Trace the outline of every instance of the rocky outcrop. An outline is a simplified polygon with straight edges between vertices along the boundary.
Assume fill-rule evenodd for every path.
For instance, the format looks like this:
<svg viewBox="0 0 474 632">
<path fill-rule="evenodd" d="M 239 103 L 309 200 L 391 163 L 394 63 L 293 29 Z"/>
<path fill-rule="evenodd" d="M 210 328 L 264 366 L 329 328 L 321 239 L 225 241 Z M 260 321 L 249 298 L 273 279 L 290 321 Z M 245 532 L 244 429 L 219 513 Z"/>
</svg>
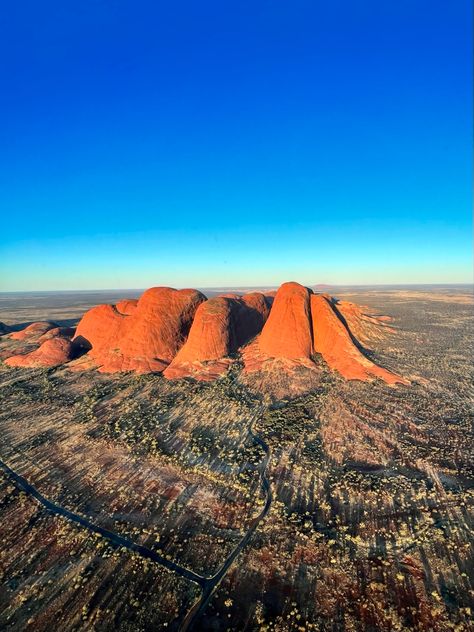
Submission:
<svg viewBox="0 0 474 632">
<path fill-rule="evenodd" d="M 10 335 L 10 338 L 14 340 L 21 340 L 37 338 L 45 333 L 50 330 L 57 327 L 55 323 L 48 321 L 40 321 L 32 323 L 23 329 L 15 332 Z"/>
<path fill-rule="evenodd" d="M 75 333 L 75 328 L 71 327 L 54 327 L 39 337 L 38 341 L 40 344 L 52 338 L 58 337 L 67 338 L 72 338 Z"/>
<path fill-rule="evenodd" d="M 119 331 L 123 316 L 118 313 L 112 305 L 99 305 L 86 312 L 78 324 L 73 341 L 76 347 L 86 351 L 90 351 L 92 356 L 98 359 L 103 355 L 106 355 L 119 338 Z"/>
<path fill-rule="evenodd" d="M 36 350 L 24 355 L 15 355 L 4 360 L 5 364 L 12 367 L 54 367 L 64 364 L 73 358 L 73 346 L 70 340 L 62 337 L 54 337 L 42 343 Z"/>
<path fill-rule="evenodd" d="M 333 300 L 334 305 L 335 304 L 337 311 L 343 318 L 352 335 L 359 341 L 367 344 L 376 340 L 382 339 L 389 333 L 395 333 L 396 330 L 388 324 L 393 320 L 390 316 L 370 314 L 368 307 L 358 305 L 348 301 Z"/>
<path fill-rule="evenodd" d="M 259 349 L 261 353 L 273 358 L 283 358 L 292 360 L 309 359 L 313 351 L 310 320 L 310 290 L 295 282 L 289 282 L 283 284 L 279 289 L 274 299 L 270 314 L 259 338 Z"/>
<path fill-rule="evenodd" d="M 131 315 L 136 310 L 138 303 L 138 299 L 123 299 L 116 304 L 115 307 L 118 312 L 123 315 Z"/>
<path fill-rule="evenodd" d="M 226 371 L 230 363 L 229 356 L 233 354 L 260 331 L 268 315 L 269 309 L 264 296 L 258 293 L 253 293 L 240 297 L 236 295 L 223 295 L 208 300 L 201 304 L 198 308 L 187 340 L 170 365 L 164 372 L 165 377 L 172 379 L 191 376 L 200 379 L 212 379 Z"/>
<path fill-rule="evenodd" d="M 311 310 L 313 329 L 314 350 L 321 354 L 328 366 L 342 375 L 347 380 L 370 380 L 378 377 L 389 384 L 406 383 L 403 379 L 387 370 L 376 365 L 360 351 L 353 340 L 349 331 L 335 308 L 325 295 L 311 295 Z"/>
<path fill-rule="evenodd" d="M 140 373 L 163 371 L 173 359 L 185 341 L 193 320 L 197 308 L 205 299 L 204 295 L 193 289 L 179 290 L 163 287 L 148 289 L 141 297 L 133 309 L 127 301 L 127 306 L 119 305 L 123 309 L 127 309 L 131 315 L 122 314 L 115 306 L 105 305 L 99 306 L 86 313 L 77 328 L 74 341 L 84 348 L 90 347 L 89 353 L 102 372 L 135 371 Z"/>
<path fill-rule="evenodd" d="M 369 380 L 380 378 L 389 384 L 406 383 L 403 378 L 377 365 L 366 356 L 358 340 L 375 339 L 395 330 L 387 326 L 387 317 L 375 316 L 355 304 L 337 300 L 326 294 L 318 294 L 295 282 L 284 283 L 276 292 L 226 293 L 207 300 L 203 294 L 193 289 L 178 290 L 166 287 L 155 287 L 145 291 L 139 300 L 125 299 L 114 305 L 99 305 L 86 312 L 78 325 L 70 348 L 68 339 L 75 330 L 58 327 L 49 322 L 34 323 L 25 329 L 10 336 L 12 350 L 16 354 L 6 363 L 12 366 L 51 366 L 71 360 L 72 356 L 83 356 L 71 363 L 71 369 L 80 370 L 95 368 L 103 372 L 133 371 L 138 373 L 163 372 L 167 379 L 190 377 L 201 380 L 210 380 L 222 375 L 238 357 L 244 363 L 243 377 L 253 375 L 255 388 L 297 394 L 314 387 L 325 365 L 347 380 Z M 19 345 L 12 340 L 25 340 L 19 356 Z"/>
<path fill-rule="evenodd" d="M 317 370 L 313 361 L 320 354 L 327 366 L 349 380 L 371 380 L 378 377 L 389 384 L 407 383 L 403 378 L 378 366 L 364 355 L 331 297 L 327 294 L 313 294 L 311 290 L 293 282 L 282 285 L 276 294 L 270 315 L 261 333 L 254 342 L 242 350 L 246 374 L 259 373 L 257 380 L 260 385 L 269 385 L 274 378 L 276 384 L 284 382 L 284 389 L 290 390 L 287 382 L 281 375 L 287 372 L 295 373 L 297 368 L 300 376 L 302 370 Z M 384 326 L 386 321 L 379 322 L 375 317 L 366 316 L 353 304 L 345 303 L 346 312 L 357 326 L 369 336 L 374 333 L 368 328 Z M 313 379 L 307 375 L 304 379 L 308 383 Z"/>
</svg>

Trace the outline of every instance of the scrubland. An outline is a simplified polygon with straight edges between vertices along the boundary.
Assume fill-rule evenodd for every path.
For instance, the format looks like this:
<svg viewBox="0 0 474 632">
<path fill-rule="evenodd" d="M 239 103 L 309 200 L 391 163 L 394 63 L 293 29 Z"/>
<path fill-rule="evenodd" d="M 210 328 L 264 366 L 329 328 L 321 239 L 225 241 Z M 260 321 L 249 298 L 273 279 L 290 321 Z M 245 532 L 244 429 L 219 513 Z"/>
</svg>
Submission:
<svg viewBox="0 0 474 632">
<path fill-rule="evenodd" d="M 271 507 L 191 625 L 196 630 L 354 631 L 431 630 L 438 632 L 470 630 L 474 606 L 473 521 L 474 487 L 472 452 L 473 389 L 472 344 L 474 339 L 472 302 L 448 294 L 385 292 L 345 293 L 341 298 L 365 304 L 394 318 L 395 334 L 374 341 L 369 351 L 378 363 L 410 379 L 410 385 L 393 387 L 380 382 L 345 381 L 319 361 L 317 380 L 312 372 L 309 392 L 292 397 L 274 397 L 287 376 L 274 375 L 271 389 L 256 388 L 242 378 L 238 361 L 227 375 L 213 382 L 168 381 L 159 375 L 76 373 L 65 367 L 54 369 L 13 369 L 0 365 L 0 459 L 50 500 L 100 526 L 140 544 L 205 578 L 213 576 L 240 542 L 267 500 L 260 475 L 265 450 L 252 439 L 251 430 L 261 437 L 271 452 L 266 472 L 272 495 Z M 0 628 L 16 630 L 178 630 L 188 624 L 187 614 L 202 596 L 199 585 L 58 515 L 53 515 L 3 473 L 0 482 L 0 533 L 3 544 L 0 555 Z M 10 343 L 2 337 L 0 350 Z"/>
</svg>

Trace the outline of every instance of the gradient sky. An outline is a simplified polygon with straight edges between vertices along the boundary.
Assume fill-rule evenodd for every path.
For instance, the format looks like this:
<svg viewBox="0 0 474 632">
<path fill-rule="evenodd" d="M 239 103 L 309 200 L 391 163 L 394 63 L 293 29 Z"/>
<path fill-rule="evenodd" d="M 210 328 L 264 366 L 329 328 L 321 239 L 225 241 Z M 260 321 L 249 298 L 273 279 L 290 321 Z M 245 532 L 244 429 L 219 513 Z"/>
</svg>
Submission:
<svg viewBox="0 0 474 632">
<path fill-rule="evenodd" d="M 204 287 L 273 284 L 292 279 L 306 284 L 472 282 L 471 158 L 471 1 L 399 0 L 392 2 L 353 0 L 192 1 L 154 2 L 103 0 L 71 2 L 32 1 L 3 3 L 0 45 L 2 95 L 0 101 L 0 290 L 124 288 L 164 285 Z"/>
</svg>

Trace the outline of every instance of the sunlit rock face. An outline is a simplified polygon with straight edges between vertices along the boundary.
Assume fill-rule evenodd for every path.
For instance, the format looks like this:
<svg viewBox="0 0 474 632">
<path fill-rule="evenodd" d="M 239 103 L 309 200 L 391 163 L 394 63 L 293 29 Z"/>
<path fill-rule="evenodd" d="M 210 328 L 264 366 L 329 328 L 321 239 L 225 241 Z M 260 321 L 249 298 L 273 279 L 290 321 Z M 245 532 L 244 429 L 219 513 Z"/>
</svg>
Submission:
<svg viewBox="0 0 474 632">
<path fill-rule="evenodd" d="M 229 365 L 229 357 L 235 354 L 240 347 L 260 332 L 269 312 L 269 308 L 264 296 L 259 293 L 254 293 L 241 297 L 234 295 L 224 295 L 210 299 L 201 304 L 198 308 L 187 340 L 164 373 L 167 378 L 174 379 L 182 377 L 195 377 L 199 379 L 212 379 L 226 371 Z"/>
<path fill-rule="evenodd" d="M 38 337 L 44 334 L 48 331 L 58 326 L 54 323 L 49 321 L 40 321 L 32 323 L 23 329 L 19 331 L 10 334 L 10 338 L 14 340 L 22 340 L 33 339 Z"/>
<path fill-rule="evenodd" d="M 39 367 L 52 367 L 61 365 L 70 361 L 73 356 L 73 345 L 69 339 L 61 337 L 54 337 L 45 341 L 35 350 L 27 354 L 11 356 L 5 360 L 5 364 L 12 367 L 28 367 L 32 368 Z"/>
<path fill-rule="evenodd" d="M 187 338 L 196 310 L 201 303 L 206 300 L 203 294 L 194 289 L 177 290 L 165 287 L 156 287 L 146 291 L 135 306 L 129 302 L 125 305 L 123 301 L 118 304 L 119 308 L 129 313 L 123 313 L 115 306 L 102 305 L 94 308 L 85 314 L 77 327 L 75 341 L 85 347 L 90 346 L 89 354 L 97 364 L 102 372 L 134 371 L 142 373 L 163 371 L 176 355 Z"/>
<path fill-rule="evenodd" d="M 275 296 L 270 315 L 260 336 L 259 343 L 259 348 L 262 353 L 274 358 L 300 359 L 304 358 L 309 359 L 313 351 L 310 320 L 310 290 L 295 282 L 290 282 L 282 285 Z"/>
<path fill-rule="evenodd" d="M 294 372 L 298 366 L 311 370 L 315 366 L 313 361 L 319 353 L 328 366 L 347 380 L 370 380 L 379 378 L 390 384 L 405 382 L 402 378 L 376 365 L 364 355 L 357 341 L 348 328 L 345 318 L 339 311 L 335 300 L 326 294 L 314 294 L 310 289 L 293 282 L 282 284 L 276 294 L 270 315 L 261 333 L 252 344 L 243 350 L 245 372 L 269 374 L 279 374 L 283 372 Z M 368 327 L 385 326 L 385 319 L 378 321 L 373 317 L 364 319 L 362 312 L 353 304 L 345 303 L 344 307 L 362 334 L 366 334 Z"/>
<path fill-rule="evenodd" d="M 276 381 L 285 375 L 287 383 L 298 370 L 299 382 L 313 383 L 315 373 L 321 370 L 321 358 L 331 370 L 348 380 L 370 380 L 378 378 L 389 384 L 406 383 L 404 379 L 377 365 L 365 355 L 359 340 L 365 342 L 395 331 L 387 325 L 388 317 L 368 315 L 356 304 L 336 300 L 327 294 L 316 294 L 310 289 L 295 282 L 283 283 L 277 292 L 239 294 L 229 293 L 208 299 L 199 291 L 192 289 L 178 290 L 166 287 L 155 287 L 145 291 L 139 300 L 125 299 L 114 305 L 99 305 L 86 312 L 75 330 L 60 328 L 49 322 L 36 323 L 10 336 L 18 340 L 31 339 L 42 345 L 27 354 L 13 356 L 7 364 L 14 366 L 53 366 L 68 362 L 76 356 L 83 356 L 70 365 L 77 370 L 93 368 L 109 373 L 131 371 L 138 373 L 162 372 L 166 379 L 193 378 L 199 380 L 213 380 L 224 374 L 233 362 L 239 360 L 243 366 L 242 376 L 258 374 L 263 376 L 261 383 Z M 306 377 L 301 381 L 302 369 Z"/>
<path fill-rule="evenodd" d="M 314 348 L 316 352 L 321 354 L 329 367 L 337 371 L 344 378 L 350 380 L 370 380 L 377 377 L 390 384 L 404 381 L 402 378 L 376 365 L 365 356 L 356 345 L 349 331 L 337 309 L 325 295 L 311 295 L 311 310 L 313 333 Z"/>
</svg>

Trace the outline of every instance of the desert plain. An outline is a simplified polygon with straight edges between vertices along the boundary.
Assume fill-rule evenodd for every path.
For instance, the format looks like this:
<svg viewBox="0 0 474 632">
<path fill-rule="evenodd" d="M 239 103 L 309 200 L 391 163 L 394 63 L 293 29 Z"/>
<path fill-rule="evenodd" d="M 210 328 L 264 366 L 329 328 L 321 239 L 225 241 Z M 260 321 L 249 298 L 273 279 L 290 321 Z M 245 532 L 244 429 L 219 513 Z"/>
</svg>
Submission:
<svg viewBox="0 0 474 632">
<path fill-rule="evenodd" d="M 140 356 L 138 363 L 123 362 L 125 343 L 109 344 L 94 356 L 94 343 L 53 366 L 9 366 L 7 358 L 35 353 L 48 329 L 20 339 L 13 336 L 35 322 L 50 322 L 72 349 L 83 315 L 98 304 L 117 305 L 123 299 L 137 299 L 144 291 L 0 294 L 0 425 L 0 629 L 25 631 L 269 630 L 273 631 L 470 631 L 474 612 L 473 513 L 474 500 L 473 443 L 473 382 L 474 302 L 472 288 L 464 286 L 314 288 L 308 331 L 290 329 L 301 317 L 299 304 L 291 303 L 281 343 L 294 340 L 295 357 L 275 359 L 265 322 L 279 335 L 270 300 L 260 328 L 247 332 L 238 347 L 226 339 L 222 359 L 193 361 L 181 349 L 196 350 L 189 329 L 178 345 L 182 363 L 170 358 L 162 371 Z M 201 291 L 214 302 L 201 303 L 202 317 L 195 337 L 212 322 L 227 332 L 249 288 Z M 333 353 L 341 338 L 319 340 L 315 305 L 338 312 L 344 353 L 365 368 L 360 375 Z M 307 358 L 298 359 L 304 344 L 309 344 Z M 350 305 L 360 306 L 353 319 Z M 216 309 L 232 303 L 226 313 Z"/>
</svg>

